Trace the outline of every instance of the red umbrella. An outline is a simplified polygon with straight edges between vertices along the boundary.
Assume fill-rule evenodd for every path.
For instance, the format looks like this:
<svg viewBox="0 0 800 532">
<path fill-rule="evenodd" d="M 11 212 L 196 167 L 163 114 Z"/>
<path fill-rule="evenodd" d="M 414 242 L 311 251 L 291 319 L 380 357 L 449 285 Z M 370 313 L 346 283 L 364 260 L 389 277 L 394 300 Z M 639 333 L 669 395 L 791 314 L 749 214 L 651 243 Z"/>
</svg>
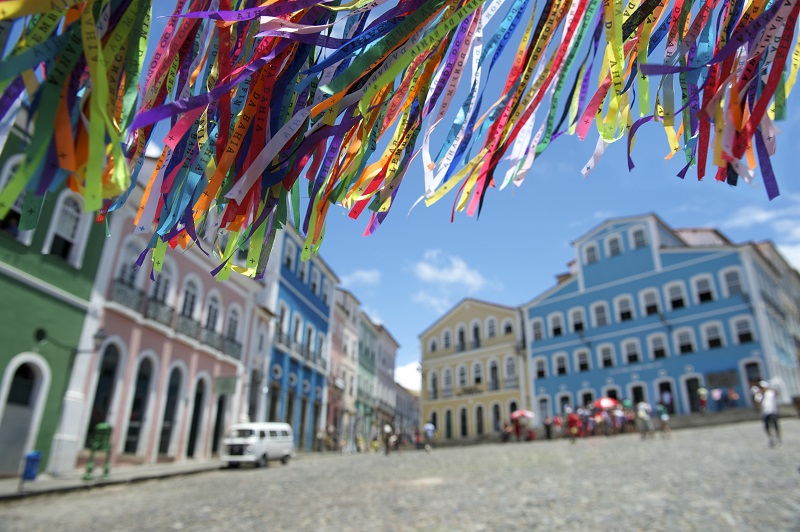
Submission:
<svg viewBox="0 0 800 532">
<path fill-rule="evenodd" d="M 613 398 L 609 397 L 601 397 L 594 402 L 594 406 L 599 409 L 608 409 L 613 408 L 619 405 L 619 401 Z"/>
<path fill-rule="evenodd" d="M 511 421 L 515 421 L 521 419 L 531 419 L 534 417 L 534 413 L 530 411 L 526 410 L 516 410 L 510 414 Z"/>
</svg>

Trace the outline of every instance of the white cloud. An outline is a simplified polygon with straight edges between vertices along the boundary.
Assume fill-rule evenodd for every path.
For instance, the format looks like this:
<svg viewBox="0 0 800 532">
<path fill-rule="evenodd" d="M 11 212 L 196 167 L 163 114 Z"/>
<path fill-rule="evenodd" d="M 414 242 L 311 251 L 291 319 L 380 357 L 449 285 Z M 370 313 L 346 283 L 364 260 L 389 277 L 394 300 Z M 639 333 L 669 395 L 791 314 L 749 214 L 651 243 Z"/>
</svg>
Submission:
<svg viewBox="0 0 800 532">
<path fill-rule="evenodd" d="M 429 292 L 423 291 L 419 291 L 412 295 L 412 300 L 417 303 L 433 308 L 437 313 L 441 314 L 447 311 L 451 306 L 449 298 L 441 295 L 435 295 Z"/>
<path fill-rule="evenodd" d="M 413 272 L 422 281 L 428 283 L 451 285 L 461 284 L 471 292 L 478 291 L 486 285 L 487 281 L 477 270 L 473 269 L 460 257 L 446 255 L 441 249 L 426 251 L 422 260 L 413 265 Z"/>
<path fill-rule="evenodd" d="M 791 245 L 781 245 L 777 246 L 780 252 L 790 265 L 796 269 L 800 271 L 800 244 L 795 244 Z"/>
<path fill-rule="evenodd" d="M 362 306 L 361 309 L 369 318 L 373 324 L 378 325 L 382 325 L 384 323 L 377 310 L 371 307 L 367 306 Z"/>
<path fill-rule="evenodd" d="M 340 279 L 340 284 L 346 288 L 351 288 L 355 286 L 375 286 L 380 284 L 381 280 L 381 271 L 374 269 L 370 270 L 357 270 L 347 275 L 342 276 Z"/>
<path fill-rule="evenodd" d="M 407 389 L 417 391 L 421 391 L 421 375 L 418 370 L 419 364 L 418 362 L 412 362 L 405 365 L 401 366 L 395 368 L 394 378 L 396 382 Z"/>
</svg>

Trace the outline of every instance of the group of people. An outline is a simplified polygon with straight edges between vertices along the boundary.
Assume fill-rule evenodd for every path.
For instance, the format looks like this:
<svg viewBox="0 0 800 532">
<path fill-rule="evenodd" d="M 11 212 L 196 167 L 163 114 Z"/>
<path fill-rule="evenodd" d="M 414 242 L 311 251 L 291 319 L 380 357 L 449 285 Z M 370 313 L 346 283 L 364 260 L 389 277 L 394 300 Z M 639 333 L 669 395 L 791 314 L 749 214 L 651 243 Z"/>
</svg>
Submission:
<svg viewBox="0 0 800 532">
<path fill-rule="evenodd" d="M 635 404 L 627 400 L 608 408 L 600 408 L 589 405 L 573 409 L 569 405 L 565 405 L 563 415 L 545 418 L 543 422 L 545 438 L 552 439 L 560 436 L 568 438 L 574 443 L 579 438 L 600 435 L 608 436 L 618 434 L 639 432 L 643 438 L 648 437 L 653 437 L 658 429 L 665 437 L 670 435 L 669 419 L 670 411 L 668 405 L 661 401 L 653 408 L 647 401 L 641 401 Z"/>
</svg>

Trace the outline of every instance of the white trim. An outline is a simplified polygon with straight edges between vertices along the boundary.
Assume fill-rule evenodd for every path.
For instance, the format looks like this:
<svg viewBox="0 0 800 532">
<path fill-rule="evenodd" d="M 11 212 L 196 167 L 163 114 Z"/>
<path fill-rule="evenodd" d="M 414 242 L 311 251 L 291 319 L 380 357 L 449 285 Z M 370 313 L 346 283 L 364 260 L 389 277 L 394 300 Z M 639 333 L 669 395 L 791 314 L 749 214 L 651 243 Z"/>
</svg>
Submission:
<svg viewBox="0 0 800 532">
<path fill-rule="evenodd" d="M 175 307 L 175 314 L 178 316 L 183 316 L 183 307 L 186 297 L 186 290 L 189 283 L 193 282 L 196 288 L 195 299 L 193 306 L 191 315 L 184 317 L 189 317 L 202 325 L 201 318 L 202 320 L 205 298 L 203 282 L 195 272 L 187 272 L 184 276 L 182 281 L 177 303 Z"/>
<path fill-rule="evenodd" d="M 559 351 L 552 356 L 553 360 L 553 375 L 556 376 L 568 375 L 571 374 L 569 364 L 569 356 L 567 352 Z M 564 360 L 564 365 L 565 373 L 559 373 L 559 360 Z"/>
<path fill-rule="evenodd" d="M 626 321 L 634 321 L 637 317 L 633 296 L 628 293 L 623 293 L 613 298 L 614 313 L 615 321 L 619 323 L 623 323 Z M 621 301 L 627 301 L 631 315 L 631 317 L 627 320 L 623 320 L 621 314 L 622 311 L 621 306 Z"/>
<path fill-rule="evenodd" d="M 169 397 L 169 384 L 173 371 L 178 370 L 181 375 L 180 385 L 177 394 L 177 399 L 175 407 L 175 413 L 166 456 L 177 458 L 181 421 L 185 414 L 184 410 L 186 401 L 184 401 L 188 381 L 189 369 L 186 363 L 181 359 L 174 359 L 167 369 L 161 395 L 159 414 L 156 425 L 156 431 L 155 444 L 153 450 L 153 456 L 157 458 L 160 453 L 161 434 L 163 429 L 164 418 Z"/>
<path fill-rule="evenodd" d="M 573 314 L 578 313 L 580 314 L 581 321 L 580 322 L 583 326 L 582 332 L 587 330 L 587 323 L 585 309 L 581 306 L 573 306 L 567 311 L 567 315 L 569 324 L 569 330 L 572 332 L 577 333 L 575 326 L 575 321 L 573 318 Z"/>
<path fill-rule="evenodd" d="M 207 371 L 201 371 L 194 376 L 191 388 L 187 389 L 189 396 L 189 400 L 186 410 L 187 414 L 183 438 L 183 448 L 181 451 L 181 458 L 188 458 L 188 451 L 195 401 L 197 387 L 200 381 L 203 381 L 204 387 L 203 402 L 198 420 L 198 425 L 197 436 L 194 451 L 194 458 L 206 458 L 206 447 L 205 441 L 207 429 L 207 419 L 208 413 L 207 408 L 211 403 L 211 398 L 213 394 L 213 380 Z"/>
<path fill-rule="evenodd" d="M 661 299 L 660 294 L 658 289 L 651 287 L 646 288 L 642 289 L 638 292 L 638 296 L 640 308 L 640 315 L 643 317 L 647 317 L 647 305 L 646 296 L 649 294 L 653 294 L 655 297 L 655 302 L 657 307 L 657 311 L 656 315 L 663 312 L 663 305 Z"/>
<path fill-rule="evenodd" d="M 4 369 L 0 386 L 0 424 L 2 423 L 13 377 L 18 369 L 25 364 L 30 364 L 37 374 L 37 380 L 32 395 L 33 405 L 33 413 L 25 440 L 22 456 L 33 448 L 39 433 L 42 417 L 48 398 L 52 376 L 49 364 L 45 358 L 36 352 L 24 352 L 12 357 Z M 21 460 L 20 467 L 24 464 Z"/>
<path fill-rule="evenodd" d="M 546 339 L 547 335 L 545 329 L 545 323 L 544 319 L 540 317 L 537 317 L 530 320 L 531 328 L 531 337 L 533 341 L 540 341 Z M 536 337 L 535 330 L 535 324 L 538 324 L 540 328 L 540 333 L 539 338 Z"/>
<path fill-rule="evenodd" d="M 679 288 L 681 298 L 683 301 L 683 308 L 688 308 L 690 302 L 687 295 L 685 285 L 682 280 L 674 280 L 667 283 L 663 286 L 665 308 L 666 306 L 671 311 L 680 309 L 673 308 L 672 300 L 670 293 L 670 289 L 674 287 Z"/>
<path fill-rule="evenodd" d="M 592 395 L 592 399 L 589 404 L 592 405 L 595 400 L 599 398 L 595 389 L 590 387 L 588 388 L 583 388 L 579 389 L 576 393 L 576 397 L 581 399 L 581 404 L 576 406 L 585 408 L 586 404 L 583 400 L 583 395 L 588 393 Z"/>
<path fill-rule="evenodd" d="M 137 447 L 133 454 L 137 456 L 143 456 L 147 449 L 152 429 L 152 416 L 159 380 L 159 371 L 160 367 L 158 355 L 151 348 L 140 353 L 133 368 L 133 373 L 129 377 L 131 385 L 129 386 L 117 449 L 117 454 L 125 454 L 125 449 L 131 414 L 136 391 L 139 372 L 144 361 L 149 360 L 152 366 L 149 385 L 146 391 L 146 408 L 142 416 L 142 422 L 140 426 Z"/>
<path fill-rule="evenodd" d="M 744 345 L 739 339 L 738 329 L 735 324 L 739 321 L 747 321 L 752 338 L 751 341 L 745 343 L 753 343 L 757 342 L 756 330 L 753 316 L 746 314 L 741 314 L 731 317 L 728 321 L 731 334 L 731 341 L 732 345 Z"/>
<path fill-rule="evenodd" d="M 89 379 L 89 392 L 86 397 L 80 430 L 77 436 L 82 449 L 86 445 L 85 438 L 91 421 L 92 409 L 94 405 L 100 373 L 106 351 L 112 345 L 117 349 L 118 357 L 116 372 L 114 376 L 114 387 L 106 418 L 110 424 L 116 420 L 124 386 L 128 355 L 128 349 L 123 338 L 116 334 L 107 338 L 96 352 L 97 353 Z"/>
<path fill-rule="evenodd" d="M 629 241 L 631 250 L 636 250 L 645 248 L 648 244 L 648 238 L 647 231 L 643 226 L 635 225 L 629 228 L 628 233 Z M 644 245 L 636 247 L 636 243 L 635 234 L 638 232 L 642 232 L 644 239 Z"/>
<path fill-rule="evenodd" d="M 673 352 L 678 356 L 693 354 L 698 352 L 698 346 L 696 336 L 693 327 L 688 326 L 675 329 L 672 333 L 672 338 L 674 346 Z M 681 346 L 679 342 L 679 335 L 684 332 L 689 334 L 692 345 L 692 351 L 685 353 L 681 352 Z"/>
<path fill-rule="evenodd" d="M 660 360 L 655 357 L 653 342 L 656 338 L 660 338 L 662 340 L 665 353 L 664 358 L 669 358 L 671 355 L 669 347 L 669 340 L 666 334 L 662 332 L 656 332 L 646 336 L 646 343 L 648 351 L 648 358 L 651 360 Z"/>
<path fill-rule="evenodd" d="M 608 397 L 610 396 L 608 392 L 612 389 L 616 391 L 617 400 L 621 401 L 625 398 L 622 387 L 620 385 L 611 383 L 605 385 L 601 388 L 602 396 L 604 397 Z"/>
<path fill-rule="evenodd" d="M 573 360 L 575 371 L 576 373 L 580 373 L 589 372 L 593 370 L 592 357 L 591 350 L 584 347 L 576 349 L 573 353 Z M 580 355 L 582 354 L 586 355 L 586 359 L 588 367 L 587 370 L 580 370 Z"/>
<path fill-rule="evenodd" d="M 565 324 L 562 311 L 555 311 L 551 312 L 547 315 L 547 330 L 549 337 L 553 338 L 565 336 L 566 332 Z M 555 333 L 556 321 L 561 332 L 557 334 Z"/>
<path fill-rule="evenodd" d="M 499 322 L 496 317 L 492 315 L 486 318 L 484 326 L 485 326 L 485 339 L 495 338 L 499 336 L 498 325 Z M 493 324 L 494 328 L 494 334 L 490 334 L 491 330 L 490 324 Z"/>
<path fill-rule="evenodd" d="M 745 277 L 741 267 L 737 265 L 725 267 L 718 271 L 718 275 L 720 290 L 723 297 L 727 298 L 732 297 L 729 290 L 729 286 L 725 277 L 729 273 L 734 273 L 738 274 L 740 289 L 742 295 L 747 294 L 748 292 L 745 282 Z"/>
<path fill-rule="evenodd" d="M 704 322 L 699 326 L 700 330 L 701 338 L 704 349 L 708 351 L 724 348 L 727 344 L 725 336 L 725 330 L 721 321 L 714 320 L 716 321 L 710 321 Z M 709 344 L 709 339 L 707 329 L 715 326 L 718 330 L 719 338 L 721 345 L 716 347 L 711 347 Z"/>
<path fill-rule="evenodd" d="M 535 376 L 536 380 L 542 378 L 542 379 L 549 378 L 550 376 L 547 357 L 542 356 L 538 356 L 532 359 L 532 372 Z M 541 377 L 538 376 L 538 364 L 540 361 L 543 365 L 544 369 L 544 375 Z"/>
<path fill-rule="evenodd" d="M 599 247 L 596 242 L 591 242 L 584 245 L 582 250 L 582 262 L 583 266 L 598 263 L 600 258 L 600 254 Z M 589 260 L 589 250 L 593 248 L 595 255 L 595 259 L 592 261 Z"/>
<path fill-rule="evenodd" d="M 93 216 L 91 212 L 84 212 L 84 206 L 83 198 L 69 189 L 64 189 L 58 195 L 44 242 L 42 249 L 42 254 L 50 254 L 56 231 L 60 223 L 61 212 L 67 199 L 72 199 L 77 203 L 79 216 L 74 239 L 71 243 L 72 247 L 69 252 L 66 262 L 75 269 L 81 269 L 84 255 L 90 233 Z"/>
<path fill-rule="evenodd" d="M 54 285 L 42 281 L 41 279 L 0 261 L 0 272 L 17 281 L 42 292 L 58 300 L 83 311 L 89 311 L 89 301 L 80 298 Z"/>
<path fill-rule="evenodd" d="M 606 301 L 598 301 L 590 304 L 590 314 L 591 324 L 593 328 L 604 327 L 612 324 L 613 323 L 611 319 L 609 306 Z M 601 325 L 597 324 L 596 313 L 596 309 L 603 306 L 605 313 L 606 319 L 606 323 Z"/>
<path fill-rule="evenodd" d="M 618 233 L 614 233 L 607 236 L 604 240 L 604 246 L 605 256 L 609 258 L 617 256 L 621 256 L 625 251 L 623 245 L 622 239 Z M 611 245 L 612 241 L 617 241 L 619 253 L 613 255 Z"/>
<path fill-rule="evenodd" d="M 699 305 L 712 302 L 718 299 L 718 295 L 716 289 L 713 276 L 708 273 L 701 273 L 688 278 L 692 293 L 692 300 L 695 305 Z M 710 294 L 711 294 L 711 301 L 701 302 L 699 298 L 699 291 L 697 285 L 698 282 L 704 280 L 708 281 Z"/>
<path fill-rule="evenodd" d="M 610 342 L 606 342 L 598 345 L 596 349 L 597 357 L 597 368 L 603 370 L 613 368 L 618 366 L 615 345 Z M 608 367 L 603 365 L 603 351 L 606 347 L 610 350 L 612 365 Z"/>
<path fill-rule="evenodd" d="M 644 356 L 641 347 L 641 343 L 639 338 L 626 338 L 620 342 L 622 349 L 622 355 L 623 361 L 625 365 L 634 364 L 638 364 L 644 361 Z M 637 358 L 637 362 L 630 362 L 629 358 L 628 345 L 632 345 L 635 347 Z"/>
<path fill-rule="evenodd" d="M 691 413 L 691 397 L 689 396 L 687 384 L 688 380 L 693 379 L 697 379 L 699 383 L 699 386 L 705 386 L 705 381 L 704 377 L 701 373 L 693 372 L 688 372 L 683 374 L 679 375 L 679 379 L 681 388 L 682 408 L 679 412 L 686 414 Z M 674 399 L 672 404 L 675 404 Z"/>
</svg>

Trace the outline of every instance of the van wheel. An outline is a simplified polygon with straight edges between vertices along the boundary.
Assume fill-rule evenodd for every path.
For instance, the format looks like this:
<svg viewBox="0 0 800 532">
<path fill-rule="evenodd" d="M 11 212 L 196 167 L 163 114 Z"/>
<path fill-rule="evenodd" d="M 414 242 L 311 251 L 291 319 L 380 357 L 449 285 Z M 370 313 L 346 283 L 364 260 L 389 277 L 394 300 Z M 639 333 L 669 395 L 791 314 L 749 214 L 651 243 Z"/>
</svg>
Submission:
<svg viewBox="0 0 800 532">
<path fill-rule="evenodd" d="M 228 467 L 234 469 L 239 467 L 240 463 L 238 462 L 228 462 Z"/>
<path fill-rule="evenodd" d="M 260 457 L 260 458 L 256 460 L 254 464 L 256 468 L 258 468 L 263 467 L 267 465 L 267 455 L 265 454 Z"/>
<path fill-rule="evenodd" d="M 281 461 L 283 465 L 287 465 L 289 461 L 290 456 L 288 455 L 284 455 L 281 459 Z"/>
</svg>

